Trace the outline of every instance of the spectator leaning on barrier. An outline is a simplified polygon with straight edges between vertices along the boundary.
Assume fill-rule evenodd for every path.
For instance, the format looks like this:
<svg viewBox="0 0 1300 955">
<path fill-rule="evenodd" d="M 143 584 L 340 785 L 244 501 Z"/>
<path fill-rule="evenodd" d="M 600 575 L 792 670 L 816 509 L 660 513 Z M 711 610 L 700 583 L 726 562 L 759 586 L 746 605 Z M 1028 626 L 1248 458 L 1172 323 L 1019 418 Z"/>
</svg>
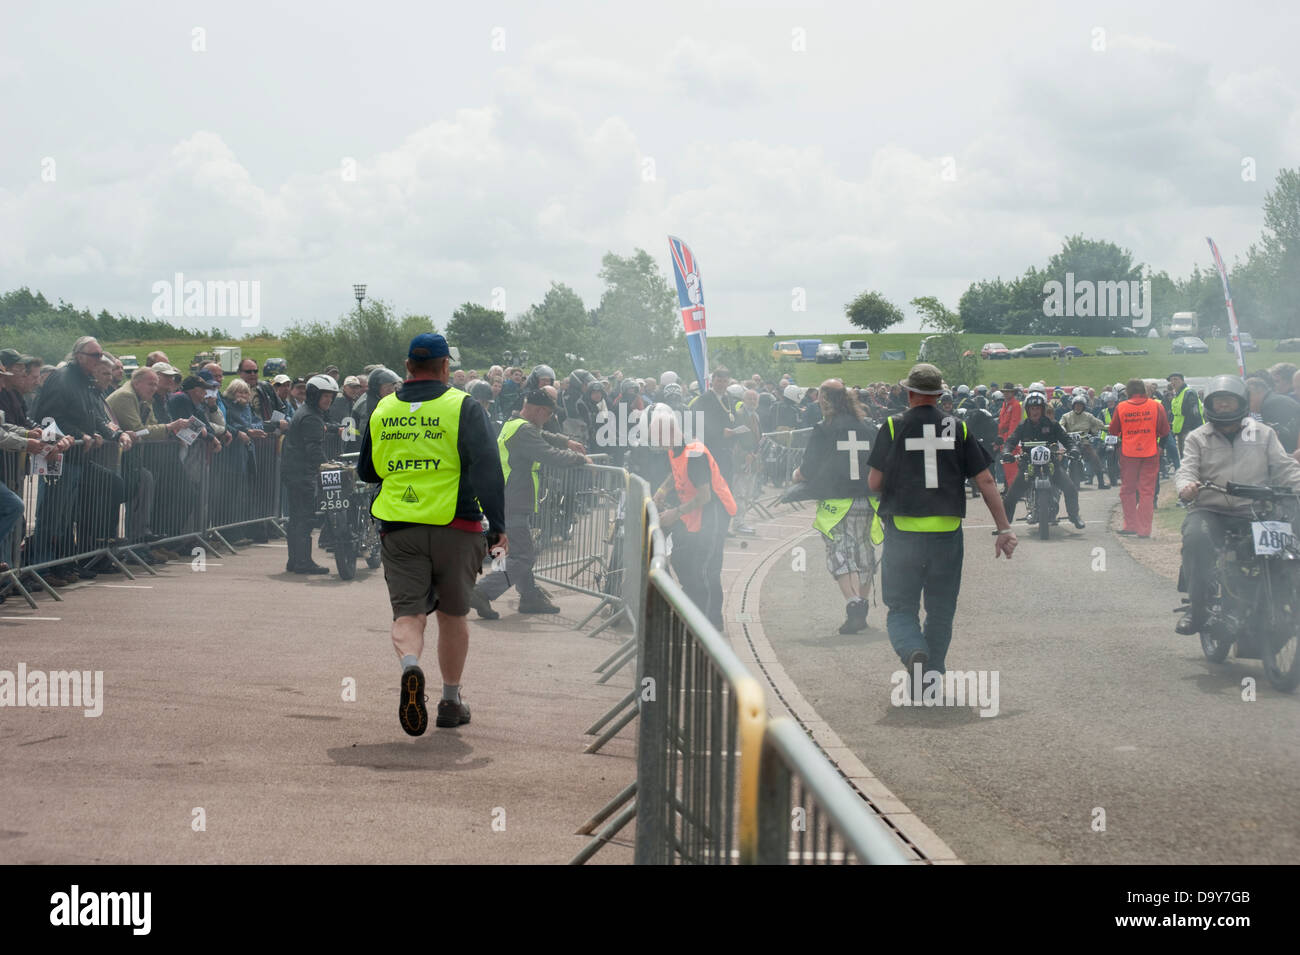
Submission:
<svg viewBox="0 0 1300 955">
<path fill-rule="evenodd" d="M 381 486 L 370 510 L 381 523 L 382 555 L 393 618 L 392 642 L 401 664 L 399 719 L 406 734 L 420 736 L 428 726 L 424 672 L 419 666 L 428 614 L 436 612 L 438 624 L 437 654 L 443 685 L 435 725 L 448 729 L 470 723 L 470 711 L 460 694 L 469 638 L 467 617 L 475 580 L 490 549 L 496 558 L 509 557 L 509 541 L 505 531 L 504 486 L 498 448 L 492 439 L 485 411 L 464 392 L 450 387 L 450 350 L 443 336 L 424 332 L 410 342 L 406 364 L 408 380 L 373 409 L 359 457 L 359 477 Z M 486 539 L 481 525 L 485 515 L 489 525 Z"/>
<path fill-rule="evenodd" d="M 154 367 L 145 366 L 136 369 L 128 379 L 105 400 L 121 428 L 134 435 L 143 447 L 163 442 L 186 426 L 186 420 L 176 420 L 167 424 L 159 423 L 154 416 L 153 402 L 160 378 Z M 141 454 L 123 455 L 122 473 L 127 503 L 127 531 L 130 540 L 139 541 L 154 533 L 151 522 L 157 478 Z"/>
<path fill-rule="evenodd" d="M 885 534 L 882 567 L 882 598 L 889 609 L 886 622 L 891 644 L 913 677 L 913 694 L 922 691 L 915 673 L 945 670 L 961 579 L 964 551 L 962 520 L 966 512 L 965 483 L 973 478 L 996 524 L 995 555 L 1011 557 L 1017 544 L 990 471 L 988 456 L 962 423 L 941 414 L 934 403 L 943 390 L 940 372 L 933 365 L 915 364 L 904 383 L 912 406 L 906 414 L 889 418 L 886 427 L 881 428 L 869 458 L 869 487 L 880 495 L 878 509 Z M 918 615 L 923 599 L 927 617 L 923 629 Z"/>
<path fill-rule="evenodd" d="M 53 445 L 42 444 L 40 429 L 28 428 L 24 424 L 5 421 L 0 427 L 0 452 L 26 453 L 32 455 L 47 453 L 55 457 L 72 446 L 73 436 L 65 436 Z M 13 552 L 9 536 L 24 513 L 24 505 L 18 494 L 9 486 L 11 475 L 6 474 L 6 482 L 0 485 L 0 558 L 7 557 Z M 0 379 L 7 383 L 12 372 L 0 369 Z M 9 567 L 8 561 L 0 560 L 0 571 L 7 571 Z M 15 468 L 13 478 L 18 476 Z M 4 597 L 0 595 L 0 604 Z M 8 460 L 10 455 L 3 456 Z"/>
<path fill-rule="evenodd" d="M 1126 390 L 1130 396 L 1118 404 L 1108 430 L 1121 438 L 1119 454 L 1122 487 L 1120 494 L 1125 526 L 1117 533 L 1147 538 L 1151 537 L 1156 488 L 1159 478 L 1160 441 L 1170 433 L 1168 419 L 1161 403 L 1148 397 L 1144 380 L 1137 378 L 1128 381 Z"/>
<path fill-rule="evenodd" d="M 723 630 L 722 606 L 724 598 L 721 575 L 725 538 L 730 518 L 737 511 L 730 489 L 713 457 L 701 440 L 686 442 L 678 412 L 661 403 L 651 410 L 650 445 L 666 449 L 671 471 L 669 478 L 655 491 L 654 500 L 660 511 L 660 526 L 672 535 L 671 566 L 684 591 L 719 631 Z M 676 504 L 664 511 L 669 493 L 675 493 Z"/>
<path fill-rule="evenodd" d="M 158 379 L 158 385 L 152 403 L 154 422 L 164 424 L 172 422 L 173 418 L 168 407 L 169 398 L 179 390 L 182 378 L 181 373 L 171 365 L 164 362 L 160 362 L 149 366 L 155 373 Z"/>
<path fill-rule="evenodd" d="M 76 340 L 63 366 L 51 373 L 33 409 L 32 418 L 39 422 L 51 417 L 63 433 L 80 439 L 87 450 L 115 440 L 123 451 L 131 449 L 132 436 L 122 433 L 111 424 L 105 405 L 96 388 L 94 374 L 103 364 L 103 351 L 94 337 L 83 337 Z M 72 526 L 84 480 L 87 495 L 104 492 L 112 484 L 110 472 L 101 465 L 86 460 L 84 455 L 70 456 L 62 462 L 62 474 L 57 482 L 42 484 L 38 497 L 35 543 L 29 564 L 43 563 L 72 553 Z M 76 572 L 62 574 L 66 580 L 75 579 Z M 60 576 L 57 567 L 51 576 Z"/>
<path fill-rule="evenodd" d="M 528 393 L 521 411 L 502 426 L 497 442 L 504 479 L 505 532 L 512 545 L 504 565 L 484 578 L 470 593 L 470 604 L 480 617 L 493 620 L 501 616 L 490 604 L 513 585 L 519 594 L 519 613 L 553 614 L 560 612 L 535 582 L 532 572 L 536 557 L 528 521 L 538 509 L 541 465 L 551 470 L 563 471 L 589 462 L 582 445 L 559 435 L 548 434 L 541 429 L 555 410 L 555 400 L 543 390 Z"/>
<path fill-rule="evenodd" d="M 808 496 L 819 501 L 814 526 L 825 539 L 827 568 L 846 600 L 846 617 L 838 632 L 842 634 L 856 633 L 865 628 L 869 608 L 867 596 L 872 590 L 876 565 L 875 544 L 883 539 L 879 530 L 873 535 L 874 512 L 868 480 L 868 454 L 877 437 L 878 428 L 858 402 L 836 378 L 822 383 L 820 390 L 823 420 L 815 426 L 799 469 L 794 473 L 794 481 L 805 483 Z"/>
<path fill-rule="evenodd" d="M 24 396 L 31 391 L 34 380 L 30 363 L 31 356 L 25 356 L 13 349 L 0 349 L 0 411 L 4 416 L 4 422 L 12 425 L 30 427 L 31 423 L 28 416 Z"/>
</svg>

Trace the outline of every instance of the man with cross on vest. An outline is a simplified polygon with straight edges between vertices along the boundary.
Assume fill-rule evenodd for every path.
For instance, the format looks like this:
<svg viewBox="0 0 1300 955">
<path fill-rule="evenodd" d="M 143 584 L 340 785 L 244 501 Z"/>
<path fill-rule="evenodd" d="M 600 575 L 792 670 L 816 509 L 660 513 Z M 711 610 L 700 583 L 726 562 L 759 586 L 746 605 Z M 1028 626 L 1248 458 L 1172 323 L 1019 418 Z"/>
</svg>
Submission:
<svg viewBox="0 0 1300 955">
<path fill-rule="evenodd" d="M 962 422 L 952 416 L 945 416 L 934 404 L 943 391 L 941 371 L 931 364 L 916 364 L 901 384 L 907 391 L 910 408 L 905 414 L 891 417 L 880 431 L 869 458 L 869 487 L 880 496 L 878 509 L 884 528 L 882 595 L 888 610 L 887 627 L 891 644 L 913 679 L 913 693 L 920 693 L 922 673 L 932 670 L 944 673 L 961 579 L 964 550 L 962 520 L 966 512 L 966 480 L 973 479 L 996 524 L 995 557 L 1012 556 L 1017 543 L 990 470 L 991 458 Z M 923 628 L 918 614 L 923 599 L 927 613 Z"/>
<path fill-rule="evenodd" d="M 793 475 L 795 481 L 805 483 L 807 496 L 819 500 L 814 526 L 825 538 L 828 569 L 846 601 L 846 619 L 838 631 L 844 635 L 865 630 L 868 613 L 867 594 L 871 592 L 876 566 L 875 544 L 881 540 L 868 485 L 868 454 L 879 429 L 868 417 L 858 401 L 839 379 L 830 379 L 822 383 L 818 393 L 823 419 L 813 429 L 800 467 Z"/>
</svg>

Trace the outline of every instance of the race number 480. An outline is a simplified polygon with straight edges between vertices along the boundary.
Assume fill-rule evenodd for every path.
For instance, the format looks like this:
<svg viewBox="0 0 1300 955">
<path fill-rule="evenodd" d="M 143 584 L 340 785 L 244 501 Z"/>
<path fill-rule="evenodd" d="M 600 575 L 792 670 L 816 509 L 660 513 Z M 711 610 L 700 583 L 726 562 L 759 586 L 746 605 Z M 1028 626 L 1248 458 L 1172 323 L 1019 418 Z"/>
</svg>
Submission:
<svg viewBox="0 0 1300 955">
<path fill-rule="evenodd" d="M 1275 555 L 1294 549 L 1295 545 L 1292 526 L 1289 522 L 1269 521 L 1252 522 L 1252 532 L 1254 539 L 1255 554 L 1263 556 Z"/>
</svg>

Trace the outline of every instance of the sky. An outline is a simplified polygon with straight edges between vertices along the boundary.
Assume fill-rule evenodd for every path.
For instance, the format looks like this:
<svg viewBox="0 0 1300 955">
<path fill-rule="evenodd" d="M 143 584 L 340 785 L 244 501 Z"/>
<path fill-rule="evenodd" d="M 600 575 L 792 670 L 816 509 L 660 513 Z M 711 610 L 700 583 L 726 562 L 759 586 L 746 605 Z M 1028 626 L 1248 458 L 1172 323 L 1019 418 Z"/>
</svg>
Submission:
<svg viewBox="0 0 1300 955">
<path fill-rule="evenodd" d="M 1115 241 L 1151 267 L 1178 276 L 1211 263 L 1204 237 L 1212 236 L 1230 262 L 1260 237 L 1263 199 L 1279 169 L 1300 166 L 1300 5 L 1281 3 L 574 3 L 54 3 L 0 11 L 0 290 L 26 286 L 82 307 L 136 315 L 162 314 L 157 282 L 257 282 L 258 314 L 206 314 L 178 324 L 275 333 L 299 321 L 333 320 L 353 306 L 353 282 L 403 313 L 429 314 L 440 327 L 467 300 L 521 314 L 557 280 L 598 305 L 602 254 L 646 248 L 671 280 L 667 234 L 685 239 L 700 263 L 709 331 L 716 335 L 848 331 L 843 306 L 862 290 L 877 290 L 902 307 L 916 330 L 911 298 L 933 294 L 953 308 L 970 282 L 1041 267 L 1072 233 Z"/>
</svg>

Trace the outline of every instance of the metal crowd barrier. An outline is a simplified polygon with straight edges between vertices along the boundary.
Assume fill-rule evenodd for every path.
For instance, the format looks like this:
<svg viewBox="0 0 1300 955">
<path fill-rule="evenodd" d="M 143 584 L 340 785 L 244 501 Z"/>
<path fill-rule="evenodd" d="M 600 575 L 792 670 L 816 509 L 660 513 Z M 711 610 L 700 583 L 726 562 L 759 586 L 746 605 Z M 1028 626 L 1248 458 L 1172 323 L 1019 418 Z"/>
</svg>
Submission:
<svg viewBox="0 0 1300 955">
<path fill-rule="evenodd" d="M 768 720 L 764 693 L 725 639 L 690 600 L 670 572 L 656 510 L 645 484 L 632 476 L 630 499 L 645 495 L 640 514 L 629 507 L 625 520 L 625 554 L 644 553 L 645 563 L 626 562 L 627 571 L 645 568 L 638 587 L 625 589 L 629 605 L 639 607 L 634 655 L 638 669 L 633 691 L 621 704 L 635 707 L 624 723 L 639 715 L 636 779 L 577 831 L 595 836 L 571 862 L 582 865 L 635 819 L 634 860 L 639 864 L 819 864 L 834 863 L 907 864 L 911 861 L 897 841 L 799 727 L 787 719 Z"/>
<path fill-rule="evenodd" d="M 184 559 L 220 542 L 237 554 L 226 535 L 237 540 L 236 530 L 255 541 L 266 539 L 285 513 L 279 484 L 281 437 L 274 434 L 245 444 L 235 437 L 217 453 L 202 438 L 187 447 L 177 440 L 138 441 L 125 453 L 112 441 L 96 447 L 79 444 L 68 450 L 48 473 L 34 474 L 34 460 L 25 453 L 7 452 L 0 455 L 0 477 L 22 500 L 23 512 L 9 540 L 0 543 L 11 569 L 1 576 L 35 609 L 32 590 L 43 590 L 56 600 L 63 600 L 50 576 L 88 578 L 96 573 L 115 570 L 134 580 L 133 570 L 156 574 L 152 567 L 164 554 L 167 559 Z"/>
<path fill-rule="evenodd" d="M 781 494 L 793 481 L 793 476 L 802 463 L 808 440 L 813 429 L 807 428 L 795 430 L 765 433 L 760 443 L 759 453 L 761 472 L 760 483 L 769 484 L 776 493 L 766 500 L 759 503 L 760 513 L 770 517 L 770 508 L 780 501 Z M 796 508 L 803 506 L 796 503 Z"/>
<path fill-rule="evenodd" d="M 533 522 L 538 558 L 533 570 L 537 580 L 598 598 L 600 602 L 575 629 L 581 629 L 604 610 L 610 615 L 589 635 L 594 635 L 627 616 L 623 590 L 622 544 L 621 535 L 627 492 L 627 471 L 600 464 L 592 464 L 561 470 L 542 469 L 539 478 L 541 497 Z"/>
</svg>

